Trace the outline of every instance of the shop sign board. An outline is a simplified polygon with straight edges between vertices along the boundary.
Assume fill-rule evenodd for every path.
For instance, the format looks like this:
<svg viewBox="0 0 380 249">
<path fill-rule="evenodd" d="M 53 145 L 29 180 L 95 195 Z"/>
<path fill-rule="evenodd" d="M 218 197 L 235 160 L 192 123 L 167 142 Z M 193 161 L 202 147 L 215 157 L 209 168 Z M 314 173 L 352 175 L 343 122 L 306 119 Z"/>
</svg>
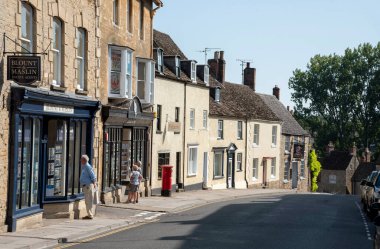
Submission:
<svg viewBox="0 0 380 249">
<path fill-rule="evenodd" d="M 40 56 L 7 56 L 7 80 L 12 80 L 17 83 L 24 84 L 28 85 L 41 80 L 41 60 Z"/>
</svg>

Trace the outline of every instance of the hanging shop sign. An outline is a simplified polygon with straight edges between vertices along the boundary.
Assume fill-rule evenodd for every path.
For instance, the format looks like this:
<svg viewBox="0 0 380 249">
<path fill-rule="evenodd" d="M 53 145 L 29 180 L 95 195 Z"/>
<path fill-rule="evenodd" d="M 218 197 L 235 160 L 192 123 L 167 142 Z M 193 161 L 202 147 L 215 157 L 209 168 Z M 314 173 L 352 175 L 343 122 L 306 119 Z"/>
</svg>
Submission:
<svg viewBox="0 0 380 249">
<path fill-rule="evenodd" d="M 174 132 L 179 133 L 181 130 L 181 123 L 177 122 L 168 122 L 168 131 L 170 132 Z"/>
<path fill-rule="evenodd" d="M 304 145 L 300 144 L 296 144 L 298 143 L 294 144 L 294 149 L 293 158 L 297 158 L 300 159 L 304 157 Z"/>
<path fill-rule="evenodd" d="M 41 81 L 41 60 L 40 56 L 7 56 L 7 80 L 12 80 L 18 83 L 23 84 L 31 84 L 37 81 Z"/>
</svg>

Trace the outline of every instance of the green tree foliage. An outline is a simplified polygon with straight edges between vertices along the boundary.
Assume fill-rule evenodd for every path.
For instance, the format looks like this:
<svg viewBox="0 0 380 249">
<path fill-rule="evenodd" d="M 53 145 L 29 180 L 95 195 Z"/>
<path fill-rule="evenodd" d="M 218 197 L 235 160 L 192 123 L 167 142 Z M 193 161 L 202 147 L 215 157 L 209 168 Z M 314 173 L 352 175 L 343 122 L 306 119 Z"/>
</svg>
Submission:
<svg viewBox="0 0 380 249">
<path fill-rule="evenodd" d="M 296 69 L 289 81 L 289 87 L 293 90 L 292 99 L 295 103 L 295 116 L 299 121 L 315 138 L 315 146 L 320 152 L 329 141 L 334 141 L 336 147 L 340 149 L 347 149 L 355 142 L 361 147 L 379 143 L 380 129 L 380 43 L 376 46 L 366 43 L 352 49 L 346 49 L 344 55 L 330 55 L 326 56 L 318 55 L 314 56 L 307 65 L 306 70 Z"/>
<path fill-rule="evenodd" d="M 311 188 L 312 192 L 316 192 L 318 188 L 317 181 L 318 176 L 321 170 L 321 165 L 317 158 L 317 154 L 316 154 L 315 150 L 311 150 L 310 154 L 309 155 L 309 165 L 311 173 L 311 179 L 312 177 L 311 184 Z"/>
</svg>

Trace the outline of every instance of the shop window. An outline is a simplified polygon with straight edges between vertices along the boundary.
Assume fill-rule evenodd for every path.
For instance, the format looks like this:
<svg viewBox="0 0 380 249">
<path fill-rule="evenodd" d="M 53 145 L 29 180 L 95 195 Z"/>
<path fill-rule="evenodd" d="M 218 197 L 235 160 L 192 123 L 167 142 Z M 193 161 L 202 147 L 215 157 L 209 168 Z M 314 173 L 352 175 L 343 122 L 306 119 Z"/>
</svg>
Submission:
<svg viewBox="0 0 380 249">
<path fill-rule="evenodd" d="M 86 71 L 87 67 L 87 45 L 86 47 L 87 41 L 87 34 L 86 30 L 82 28 L 78 28 L 77 31 L 77 53 L 76 57 L 77 63 L 77 89 L 80 90 L 87 90 L 87 85 L 86 87 L 87 81 Z"/>
<path fill-rule="evenodd" d="M 109 66 L 110 64 L 109 71 L 110 69 L 109 76 L 109 87 L 108 96 L 111 98 L 131 98 L 132 86 L 132 51 L 118 47 L 110 47 L 109 52 Z"/>
<path fill-rule="evenodd" d="M 154 82 L 154 62 L 149 60 L 139 59 L 137 61 L 137 94 L 136 94 L 140 99 L 142 101 L 147 103 L 151 103 L 153 102 Z"/>
<path fill-rule="evenodd" d="M 160 166 L 165 165 L 169 165 L 170 163 L 170 153 L 158 153 L 158 179 L 161 179 L 162 177 L 162 167 Z"/>
<path fill-rule="evenodd" d="M 223 177 L 223 161 L 224 155 L 223 151 L 216 151 L 214 154 L 214 178 L 219 178 Z"/>
<path fill-rule="evenodd" d="M 53 119 L 48 121 L 48 134 L 47 149 L 48 147 L 47 182 L 45 192 L 45 196 L 48 198 L 57 197 L 61 197 L 66 195 L 66 160 L 67 156 L 66 152 L 67 146 L 66 140 L 67 142 L 67 120 Z"/>
<path fill-rule="evenodd" d="M 62 86 L 62 82 L 63 68 L 64 63 L 63 58 L 64 58 L 63 49 L 63 23 L 59 18 L 55 17 L 53 19 L 53 36 L 52 49 L 51 47 L 53 54 L 53 79 L 52 83 L 53 85 Z"/>
<path fill-rule="evenodd" d="M 17 179 L 16 202 L 16 209 L 22 209 L 31 207 L 39 204 L 39 183 L 40 179 L 39 175 L 40 169 L 40 157 L 41 129 L 41 120 L 37 118 L 30 118 L 26 117 L 20 119 L 17 130 L 18 153 L 17 158 L 18 158 Z"/>
<path fill-rule="evenodd" d="M 34 52 L 35 38 L 35 12 L 33 7 L 27 3 L 25 2 L 21 2 L 21 44 L 23 48 L 23 52 Z"/>
</svg>

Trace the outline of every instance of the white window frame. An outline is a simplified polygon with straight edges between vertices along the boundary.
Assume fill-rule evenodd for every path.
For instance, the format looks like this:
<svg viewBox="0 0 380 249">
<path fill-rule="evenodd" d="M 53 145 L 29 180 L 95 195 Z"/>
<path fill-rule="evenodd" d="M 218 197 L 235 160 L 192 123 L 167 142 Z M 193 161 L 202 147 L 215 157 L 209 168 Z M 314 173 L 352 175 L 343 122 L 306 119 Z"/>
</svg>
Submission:
<svg viewBox="0 0 380 249">
<path fill-rule="evenodd" d="M 224 133 L 223 135 L 224 130 L 223 132 L 224 127 L 223 120 L 218 120 L 217 127 L 217 139 L 223 139 L 223 138 Z"/>
<path fill-rule="evenodd" d="M 181 70 L 180 67 L 180 58 L 177 56 L 175 56 L 175 71 L 176 77 L 178 77 L 179 79 Z"/>
<path fill-rule="evenodd" d="M 197 170 L 198 152 L 198 146 L 188 146 L 188 176 L 193 176 L 197 175 Z"/>
<path fill-rule="evenodd" d="M 157 55 L 157 68 L 158 72 L 163 73 L 163 53 L 162 49 L 156 49 Z"/>
<path fill-rule="evenodd" d="M 237 139 L 242 139 L 243 137 L 243 122 L 241 121 L 237 121 Z"/>
<path fill-rule="evenodd" d="M 119 24 L 119 0 L 113 0 L 113 14 L 112 12 L 113 16 L 112 21 L 114 25 L 118 26 Z"/>
<path fill-rule="evenodd" d="M 22 1 L 21 4 L 21 39 L 21 43 L 22 47 L 28 50 L 28 52 L 34 52 L 35 34 L 34 24 L 35 25 L 34 19 L 35 11 L 33 7 L 29 4 L 25 2 Z M 27 20 L 27 17 L 29 17 L 29 20 Z"/>
<path fill-rule="evenodd" d="M 57 17 L 53 17 L 53 23 L 52 27 L 53 33 L 53 39 L 51 47 L 51 49 L 53 53 L 53 74 L 52 85 L 58 86 L 62 86 L 63 85 L 62 78 L 62 44 L 63 22 Z"/>
<path fill-rule="evenodd" d="M 190 124 L 189 128 L 190 126 L 190 129 L 195 129 L 195 110 L 196 109 L 192 108 L 190 110 L 189 120 Z"/>
<path fill-rule="evenodd" d="M 133 18 L 133 9 L 132 0 L 127 0 L 126 7 L 126 29 L 128 33 L 132 33 L 133 29 L 133 24 L 132 26 Z"/>
<path fill-rule="evenodd" d="M 291 142 L 290 144 L 291 137 L 289 136 L 285 136 L 285 154 L 289 154 L 291 150 Z"/>
<path fill-rule="evenodd" d="M 223 178 L 224 176 L 224 153 L 221 149 L 220 151 L 215 151 L 214 154 L 214 162 L 213 177 L 216 178 Z M 217 167 L 220 174 L 216 174 L 217 170 Z M 220 161 L 217 161 L 217 159 L 220 159 Z M 220 165 L 216 163 L 219 162 L 220 164 Z"/>
<path fill-rule="evenodd" d="M 154 99 L 154 75 L 155 65 L 153 61 L 148 59 L 137 58 L 136 61 L 137 74 L 136 79 L 136 96 L 138 96 L 142 102 L 149 103 L 153 103 Z M 141 63 L 145 64 L 144 79 L 144 80 L 139 79 L 139 63 Z M 140 85 L 143 81 L 144 83 L 144 98 L 139 97 L 141 96 L 138 89 L 139 89 L 139 83 Z"/>
<path fill-rule="evenodd" d="M 139 36 L 141 40 L 144 40 L 144 0 L 140 0 L 139 3 L 140 6 L 139 7 Z"/>
<path fill-rule="evenodd" d="M 240 153 L 237 153 L 236 163 L 237 162 L 236 166 L 236 170 L 238 171 L 242 171 L 242 161 L 243 153 L 239 152 Z"/>
<path fill-rule="evenodd" d="M 275 157 L 271 159 L 271 178 L 275 178 L 276 176 L 276 157 Z"/>
<path fill-rule="evenodd" d="M 274 126 L 272 126 L 272 147 L 276 147 L 277 145 L 277 130 L 278 130 L 276 125 Z"/>
<path fill-rule="evenodd" d="M 196 81 L 196 65 L 195 61 L 191 61 L 191 80 L 194 84 Z"/>
<path fill-rule="evenodd" d="M 206 129 L 207 129 L 208 117 L 208 111 L 207 110 L 203 110 L 203 128 Z"/>
<path fill-rule="evenodd" d="M 108 97 L 111 98 L 132 98 L 132 73 L 133 67 L 132 58 L 132 50 L 114 46 L 110 46 L 109 48 L 108 55 L 109 65 L 108 70 L 109 74 L 108 85 Z M 118 51 L 120 51 L 121 55 L 121 59 L 120 86 L 120 93 L 118 94 L 111 93 L 111 70 L 112 56 L 112 52 L 113 50 Z"/>
<path fill-rule="evenodd" d="M 259 159 L 257 158 L 253 158 L 252 173 L 252 180 L 254 181 L 258 180 L 258 176 L 259 164 Z"/>
<path fill-rule="evenodd" d="M 254 130 L 253 145 L 257 147 L 258 145 L 259 147 L 260 139 L 260 124 L 254 124 Z"/>
<path fill-rule="evenodd" d="M 209 83 L 209 67 L 210 66 L 206 65 L 204 67 L 204 82 L 208 87 Z"/>
<path fill-rule="evenodd" d="M 86 68 L 87 60 L 87 50 L 86 46 L 87 38 L 87 33 L 85 29 L 83 28 L 78 28 L 77 31 L 77 44 L 78 52 L 76 53 L 77 67 L 77 89 L 80 90 L 85 90 L 87 86 Z M 83 52 L 83 56 L 79 54 L 79 50 L 80 46 Z"/>
</svg>

